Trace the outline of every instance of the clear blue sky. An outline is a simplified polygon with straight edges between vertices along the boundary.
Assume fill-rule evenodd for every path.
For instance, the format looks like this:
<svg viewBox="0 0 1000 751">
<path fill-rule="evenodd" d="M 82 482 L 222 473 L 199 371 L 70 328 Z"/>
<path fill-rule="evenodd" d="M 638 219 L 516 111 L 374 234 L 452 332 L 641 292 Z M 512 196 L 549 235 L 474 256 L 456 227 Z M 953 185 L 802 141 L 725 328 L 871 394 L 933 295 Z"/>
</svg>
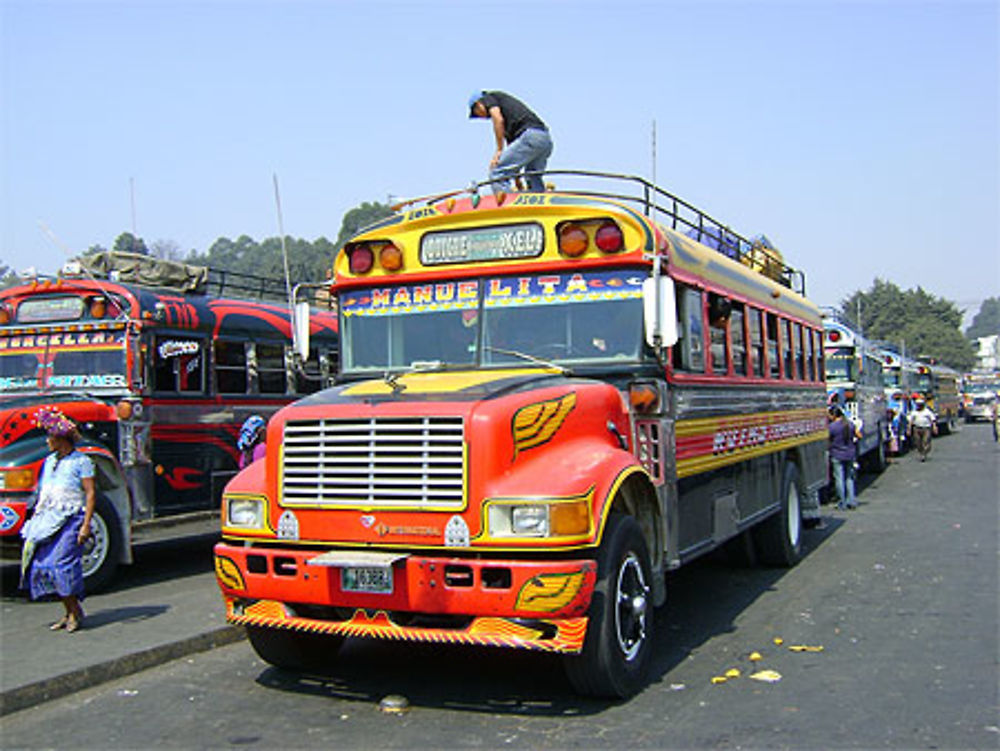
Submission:
<svg viewBox="0 0 1000 751">
<path fill-rule="evenodd" d="M 556 140 L 551 168 L 604 170 L 651 176 L 651 125 L 657 122 L 657 182 L 747 235 L 765 232 L 806 275 L 811 298 L 833 305 L 882 276 L 907 289 L 919 285 L 966 308 L 1000 292 L 1000 63 L 997 1 L 881 2 L 654 1 L 535 2 L 296 2 L 229 0 L 198 2 L 0 0 L 0 56 L 2 60 L 0 262 L 52 272 L 67 258 L 60 244 L 77 253 L 132 229 L 132 194 L 137 234 L 148 243 L 171 240 L 183 250 L 205 250 L 219 237 L 278 235 L 271 175 L 280 180 L 285 231 L 307 239 L 337 236 L 343 213 L 358 203 L 456 188 L 483 177 L 493 147 L 487 123 L 467 120 L 466 99 L 472 89 L 499 88 L 521 97 L 547 121 Z"/>
</svg>

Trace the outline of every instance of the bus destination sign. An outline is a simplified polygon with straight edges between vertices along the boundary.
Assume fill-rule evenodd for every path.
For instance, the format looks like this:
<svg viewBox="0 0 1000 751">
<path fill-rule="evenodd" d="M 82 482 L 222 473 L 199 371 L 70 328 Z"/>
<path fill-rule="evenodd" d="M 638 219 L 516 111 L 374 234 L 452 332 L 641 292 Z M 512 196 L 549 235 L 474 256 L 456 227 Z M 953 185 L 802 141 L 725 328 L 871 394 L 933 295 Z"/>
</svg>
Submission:
<svg viewBox="0 0 1000 751">
<path fill-rule="evenodd" d="M 456 263 L 531 258 L 540 256 L 544 248 L 544 235 L 540 225 L 533 223 L 522 223 L 492 227 L 429 233 L 421 239 L 420 260 L 424 265 L 439 265 Z"/>
</svg>

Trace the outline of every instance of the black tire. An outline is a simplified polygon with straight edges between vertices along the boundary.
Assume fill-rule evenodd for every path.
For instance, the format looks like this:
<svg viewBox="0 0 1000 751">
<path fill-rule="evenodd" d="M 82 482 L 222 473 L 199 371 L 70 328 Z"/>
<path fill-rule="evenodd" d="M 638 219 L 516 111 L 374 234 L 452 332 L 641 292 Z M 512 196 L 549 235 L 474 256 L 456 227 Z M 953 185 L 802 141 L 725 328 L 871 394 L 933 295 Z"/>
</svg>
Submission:
<svg viewBox="0 0 1000 751">
<path fill-rule="evenodd" d="M 331 665 L 344 640 L 342 636 L 308 633 L 248 625 L 246 629 L 248 639 L 258 656 L 266 662 L 276 667 L 295 672 L 314 670 L 321 670 Z"/>
<path fill-rule="evenodd" d="M 796 465 L 787 461 L 784 467 L 781 488 L 781 505 L 779 513 L 773 515 L 754 528 L 754 541 L 759 560 L 765 565 L 777 567 L 790 567 L 796 564 L 801 557 L 802 524 L 800 494 L 798 486 L 798 471 Z"/>
<path fill-rule="evenodd" d="M 121 556 L 122 546 L 122 535 L 118 516 L 111 502 L 105 496 L 97 495 L 95 509 L 91 519 L 91 536 L 83 545 L 83 572 L 85 589 L 89 593 L 95 593 L 103 590 L 111 583 L 117 570 Z"/>
<path fill-rule="evenodd" d="M 875 473 L 881 473 L 887 468 L 887 461 L 886 440 L 885 436 L 887 432 L 879 425 L 879 439 L 878 444 L 875 450 L 869 454 L 868 468 Z"/>
<path fill-rule="evenodd" d="M 652 651 L 654 616 L 652 593 L 652 574 L 648 550 L 638 524 L 632 517 L 613 513 L 609 518 L 598 554 L 598 579 L 588 613 L 589 620 L 583 648 L 579 655 L 567 655 L 564 659 L 565 672 L 576 691 L 584 695 L 609 698 L 626 698 L 635 694 L 643 686 Z"/>
</svg>

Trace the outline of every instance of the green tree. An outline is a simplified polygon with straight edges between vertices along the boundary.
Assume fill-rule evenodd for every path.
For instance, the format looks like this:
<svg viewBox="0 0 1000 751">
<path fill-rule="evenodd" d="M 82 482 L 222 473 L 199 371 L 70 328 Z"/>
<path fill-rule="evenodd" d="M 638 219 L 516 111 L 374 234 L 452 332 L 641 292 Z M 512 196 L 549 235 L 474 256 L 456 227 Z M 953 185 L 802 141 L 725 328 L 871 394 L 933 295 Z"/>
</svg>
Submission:
<svg viewBox="0 0 1000 751">
<path fill-rule="evenodd" d="M 891 282 L 876 278 L 870 290 L 855 292 L 841 303 L 840 313 L 869 339 L 885 341 L 896 344 L 903 343 L 909 355 L 923 359 L 937 361 L 960 370 L 970 369 L 975 361 L 975 354 L 971 345 L 961 332 L 962 313 L 953 302 L 932 295 L 921 288 L 902 290 Z"/>
<path fill-rule="evenodd" d="M 380 220 L 392 215 L 393 211 L 388 205 L 377 202 L 366 202 L 346 212 L 342 220 L 341 228 L 335 243 L 336 247 L 340 248 L 345 242 L 365 228 Z"/>
<path fill-rule="evenodd" d="M 111 250 L 118 252 L 126 252 L 137 253 L 143 255 L 150 255 L 150 252 L 142 238 L 137 237 L 129 232 L 125 232 L 117 236 Z"/>
<path fill-rule="evenodd" d="M 996 335 L 1000 335 L 1000 297 L 992 297 L 983 301 L 965 334 L 971 342 L 981 337 Z"/>
</svg>

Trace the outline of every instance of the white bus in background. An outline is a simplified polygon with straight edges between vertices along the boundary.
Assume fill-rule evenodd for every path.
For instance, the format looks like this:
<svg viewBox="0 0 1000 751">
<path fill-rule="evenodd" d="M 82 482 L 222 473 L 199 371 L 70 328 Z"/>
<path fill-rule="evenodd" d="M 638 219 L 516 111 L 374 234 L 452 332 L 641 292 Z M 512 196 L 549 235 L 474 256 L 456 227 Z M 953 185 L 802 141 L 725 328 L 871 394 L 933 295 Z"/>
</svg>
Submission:
<svg viewBox="0 0 1000 751">
<path fill-rule="evenodd" d="M 883 360 L 881 352 L 839 317 L 827 313 L 824 317 L 824 352 L 827 393 L 829 402 L 837 401 L 860 429 L 862 434 L 858 444 L 858 460 L 877 472 L 884 469 L 891 436 L 886 392 L 883 383 Z"/>
</svg>

